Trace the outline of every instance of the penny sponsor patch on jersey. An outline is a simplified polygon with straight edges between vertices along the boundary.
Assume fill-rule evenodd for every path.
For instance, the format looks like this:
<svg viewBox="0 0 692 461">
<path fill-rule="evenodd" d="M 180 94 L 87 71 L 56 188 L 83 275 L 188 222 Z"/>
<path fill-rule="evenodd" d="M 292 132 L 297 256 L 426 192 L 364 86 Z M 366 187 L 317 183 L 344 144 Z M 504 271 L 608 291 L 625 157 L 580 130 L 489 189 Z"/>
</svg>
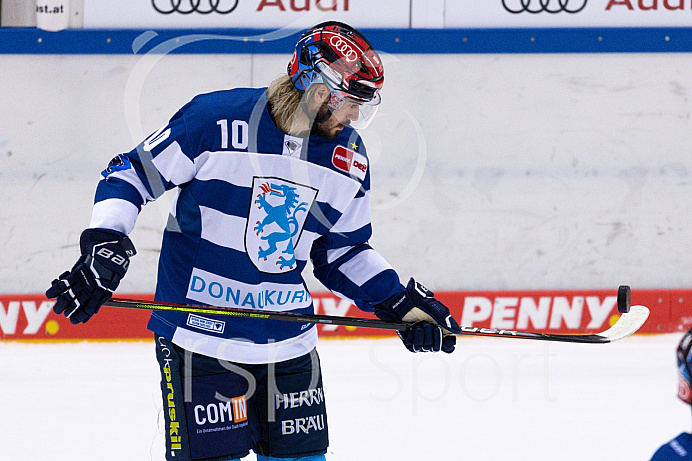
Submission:
<svg viewBox="0 0 692 461">
<path fill-rule="evenodd" d="M 368 163 L 367 157 L 352 150 L 350 150 L 342 146 L 336 146 L 333 152 L 332 163 L 336 168 L 362 180 L 365 178 L 367 171 Z"/>
</svg>

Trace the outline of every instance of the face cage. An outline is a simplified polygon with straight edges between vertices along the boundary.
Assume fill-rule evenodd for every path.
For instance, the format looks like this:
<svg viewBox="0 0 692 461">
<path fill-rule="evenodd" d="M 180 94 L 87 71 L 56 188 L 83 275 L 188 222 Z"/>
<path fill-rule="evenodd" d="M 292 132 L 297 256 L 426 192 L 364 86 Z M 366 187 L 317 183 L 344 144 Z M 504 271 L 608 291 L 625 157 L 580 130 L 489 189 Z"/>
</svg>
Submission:
<svg viewBox="0 0 692 461">
<path fill-rule="evenodd" d="M 376 93 L 372 100 L 368 101 L 359 101 L 351 97 L 346 93 L 336 90 L 331 90 L 331 97 L 328 103 L 328 106 L 332 112 L 338 111 L 347 102 L 355 102 L 358 106 L 358 119 L 350 122 L 349 126 L 350 126 L 357 130 L 363 130 L 370 124 L 378 110 L 381 100 L 379 93 Z"/>
</svg>

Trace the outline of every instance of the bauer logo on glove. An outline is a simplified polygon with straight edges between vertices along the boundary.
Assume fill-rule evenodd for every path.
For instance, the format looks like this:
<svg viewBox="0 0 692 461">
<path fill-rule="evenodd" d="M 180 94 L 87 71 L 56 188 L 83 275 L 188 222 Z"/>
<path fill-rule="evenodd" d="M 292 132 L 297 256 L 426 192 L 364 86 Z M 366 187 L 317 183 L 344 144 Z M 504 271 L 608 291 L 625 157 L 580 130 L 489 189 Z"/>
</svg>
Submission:
<svg viewBox="0 0 692 461">
<path fill-rule="evenodd" d="M 51 286 L 46 292 L 47 298 L 57 298 L 53 309 L 55 313 L 65 315 L 73 324 L 85 323 L 95 314 L 99 311 L 101 305 L 109 299 L 128 269 L 130 257 L 136 254 L 135 248 L 128 237 L 116 231 L 104 229 L 87 229 L 81 234 L 80 242 L 81 256 L 71 270 L 60 275 L 58 279 L 53 280 Z"/>
</svg>

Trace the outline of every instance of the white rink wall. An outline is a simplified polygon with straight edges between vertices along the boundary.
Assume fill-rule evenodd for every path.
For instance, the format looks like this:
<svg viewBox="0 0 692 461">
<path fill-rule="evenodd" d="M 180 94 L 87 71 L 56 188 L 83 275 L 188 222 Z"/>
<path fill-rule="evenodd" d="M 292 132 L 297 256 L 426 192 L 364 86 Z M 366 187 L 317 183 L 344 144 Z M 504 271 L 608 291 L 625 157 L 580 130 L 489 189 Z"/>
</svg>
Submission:
<svg viewBox="0 0 692 461">
<path fill-rule="evenodd" d="M 692 195 L 690 96 L 692 89 L 692 61 L 688 54 L 385 55 L 386 79 L 382 107 L 373 124 L 363 134 L 371 160 L 374 235 L 371 242 L 406 279 L 412 275 L 435 290 L 612 288 L 625 283 L 635 288 L 689 288 L 692 269 L 692 217 L 689 202 Z M 43 293 L 51 279 L 70 267 L 78 256 L 78 235 L 89 222 L 93 194 L 99 174 L 114 155 L 129 150 L 197 93 L 238 86 L 264 86 L 284 70 L 290 55 L 94 55 L 0 55 L 0 235 L 3 263 L 0 267 L 0 293 Z M 171 198 L 146 206 L 131 237 L 139 251 L 119 292 L 153 292 L 158 249 Z M 324 290 L 310 276 L 310 288 Z"/>
</svg>

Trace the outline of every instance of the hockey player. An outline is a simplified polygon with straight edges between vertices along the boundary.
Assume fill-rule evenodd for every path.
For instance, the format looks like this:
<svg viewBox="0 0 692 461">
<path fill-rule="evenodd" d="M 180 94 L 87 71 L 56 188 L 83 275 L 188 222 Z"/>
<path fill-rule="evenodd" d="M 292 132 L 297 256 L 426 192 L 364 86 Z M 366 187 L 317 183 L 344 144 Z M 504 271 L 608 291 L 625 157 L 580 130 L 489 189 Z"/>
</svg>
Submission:
<svg viewBox="0 0 692 461">
<path fill-rule="evenodd" d="M 678 397 L 687 404 L 692 404 L 692 328 L 684 335 L 679 344 L 677 350 L 678 378 Z M 687 432 L 683 432 L 669 442 L 661 446 L 652 457 L 650 461 L 673 461 L 692 460 L 692 434 Z"/>
<path fill-rule="evenodd" d="M 72 269 L 53 281 L 46 296 L 57 299 L 54 309 L 75 324 L 88 321 L 116 289 L 136 251 L 129 237 L 142 206 L 174 188 L 176 196 L 162 240 L 155 297 L 159 301 L 307 313 L 313 313 L 313 302 L 301 274 L 310 257 L 317 279 L 333 292 L 385 320 L 415 322 L 415 326 L 400 336 L 405 346 L 413 352 L 452 352 L 460 329 L 447 308 L 413 278 L 404 287 L 392 267 L 367 243 L 372 233 L 369 214 L 370 167 L 363 141 L 354 129 L 369 123 L 378 107 L 384 78 L 380 57 L 362 34 L 344 23 L 330 22 L 313 27 L 300 37 L 285 75 L 263 89 L 236 88 L 197 96 L 131 152 L 116 156 L 104 171 L 97 188 L 91 223 L 80 237 L 81 256 Z M 323 460 L 328 444 L 327 423 L 315 325 L 263 320 L 154 311 L 147 326 L 155 333 L 156 354 L 160 367 L 168 460 L 225 460 L 242 458 L 253 449 L 259 459 Z"/>
</svg>

